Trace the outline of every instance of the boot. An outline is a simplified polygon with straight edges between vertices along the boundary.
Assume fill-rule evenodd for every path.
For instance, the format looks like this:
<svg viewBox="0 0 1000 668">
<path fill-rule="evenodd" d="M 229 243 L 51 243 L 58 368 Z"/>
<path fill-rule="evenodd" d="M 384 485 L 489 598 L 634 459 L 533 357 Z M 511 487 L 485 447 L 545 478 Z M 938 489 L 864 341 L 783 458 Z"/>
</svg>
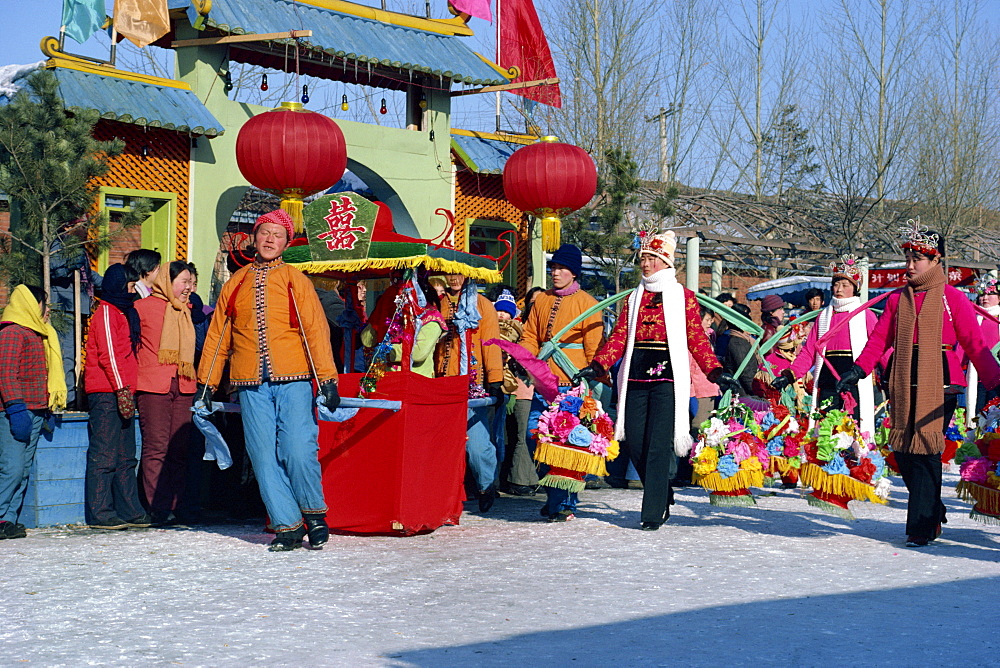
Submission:
<svg viewBox="0 0 1000 668">
<path fill-rule="evenodd" d="M 284 530 L 276 532 L 276 537 L 272 542 L 268 550 L 274 552 L 290 551 L 302 547 L 302 541 L 307 532 L 305 525 L 301 525 L 294 529 Z"/>
<path fill-rule="evenodd" d="M 309 539 L 309 544 L 312 549 L 319 549 L 329 541 L 329 528 L 324 514 L 305 514 L 304 517 Z"/>
</svg>

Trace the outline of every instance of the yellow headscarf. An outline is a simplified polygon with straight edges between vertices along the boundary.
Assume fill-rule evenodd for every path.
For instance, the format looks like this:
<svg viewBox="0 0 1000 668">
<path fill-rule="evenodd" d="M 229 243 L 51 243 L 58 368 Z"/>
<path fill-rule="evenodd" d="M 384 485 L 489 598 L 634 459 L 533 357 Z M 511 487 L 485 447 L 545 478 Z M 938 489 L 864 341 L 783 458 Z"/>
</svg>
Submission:
<svg viewBox="0 0 1000 668">
<path fill-rule="evenodd" d="M 165 264 L 158 273 L 152 288 L 152 295 L 166 301 L 163 325 L 158 353 L 158 361 L 162 364 L 176 364 L 179 376 L 194 379 L 195 333 L 189 305 L 174 296 L 172 282 L 170 278 L 169 265 Z"/>
<path fill-rule="evenodd" d="M 67 389 L 61 351 L 57 334 L 51 324 L 43 320 L 39 304 L 26 285 L 17 285 L 11 294 L 8 304 L 0 315 L 0 320 L 15 323 L 38 333 L 43 339 L 46 357 L 48 398 L 50 411 L 60 413 L 65 409 L 67 398 Z"/>
</svg>

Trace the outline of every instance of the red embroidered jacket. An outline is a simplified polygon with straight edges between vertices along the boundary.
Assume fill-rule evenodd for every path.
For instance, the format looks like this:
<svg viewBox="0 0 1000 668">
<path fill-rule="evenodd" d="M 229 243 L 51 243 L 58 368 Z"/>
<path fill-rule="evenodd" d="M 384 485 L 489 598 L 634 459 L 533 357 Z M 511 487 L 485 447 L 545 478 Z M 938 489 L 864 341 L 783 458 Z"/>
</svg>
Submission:
<svg viewBox="0 0 1000 668">
<path fill-rule="evenodd" d="M 688 350 L 703 372 L 707 375 L 721 366 L 700 322 L 699 308 L 695 294 L 690 290 L 684 287 L 686 328 Z M 652 303 L 654 296 L 658 294 L 646 291 L 642 295 L 640 315 L 637 319 L 635 342 L 652 341 L 665 342 L 667 338 L 664 316 L 662 305 Z M 624 301 L 624 305 L 611 334 L 604 346 L 599 350 L 594 359 L 607 370 L 625 354 L 627 341 L 630 301 L 633 295 L 629 295 Z"/>
</svg>

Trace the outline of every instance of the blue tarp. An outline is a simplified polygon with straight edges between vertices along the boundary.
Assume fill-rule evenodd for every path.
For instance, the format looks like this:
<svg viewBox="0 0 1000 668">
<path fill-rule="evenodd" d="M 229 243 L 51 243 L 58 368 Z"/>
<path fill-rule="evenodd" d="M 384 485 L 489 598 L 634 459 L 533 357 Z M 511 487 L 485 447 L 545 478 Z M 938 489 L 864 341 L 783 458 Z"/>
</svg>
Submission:
<svg viewBox="0 0 1000 668">
<path fill-rule="evenodd" d="M 522 144 L 461 134 L 451 134 L 452 147 L 456 154 L 465 166 L 476 173 L 501 175 L 506 162 L 515 151 L 523 146 Z"/>
</svg>

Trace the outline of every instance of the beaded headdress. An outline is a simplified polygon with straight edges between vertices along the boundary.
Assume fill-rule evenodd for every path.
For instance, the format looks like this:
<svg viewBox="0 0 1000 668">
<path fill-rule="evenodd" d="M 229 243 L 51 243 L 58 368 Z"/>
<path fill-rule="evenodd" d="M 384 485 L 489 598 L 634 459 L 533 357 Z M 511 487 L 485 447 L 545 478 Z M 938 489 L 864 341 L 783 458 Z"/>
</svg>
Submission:
<svg viewBox="0 0 1000 668">
<path fill-rule="evenodd" d="M 935 233 L 931 233 L 927 227 L 921 226 L 919 218 L 907 220 L 905 224 L 900 227 L 902 242 L 901 246 L 904 251 L 908 249 L 929 256 L 935 256 L 940 254 L 938 247 L 940 239 L 939 235 Z"/>
<path fill-rule="evenodd" d="M 996 277 L 989 274 L 981 275 L 974 285 L 975 292 L 979 295 L 983 295 L 1000 294 L 1000 280 Z"/>
<path fill-rule="evenodd" d="M 845 278 L 853 283 L 856 289 L 859 288 L 863 280 L 864 273 L 867 266 L 867 261 L 863 258 L 859 258 L 853 254 L 843 254 L 840 262 L 835 262 L 831 264 L 831 268 L 834 280 L 841 278 Z"/>
</svg>

